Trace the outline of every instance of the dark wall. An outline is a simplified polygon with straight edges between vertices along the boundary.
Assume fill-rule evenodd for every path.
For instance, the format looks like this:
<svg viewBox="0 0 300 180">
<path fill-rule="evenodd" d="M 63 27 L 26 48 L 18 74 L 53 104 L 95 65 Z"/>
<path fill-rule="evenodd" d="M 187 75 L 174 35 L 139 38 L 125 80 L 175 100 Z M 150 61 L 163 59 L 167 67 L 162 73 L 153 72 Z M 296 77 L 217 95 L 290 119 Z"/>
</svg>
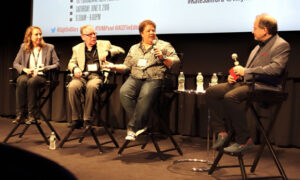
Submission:
<svg viewBox="0 0 300 180">
<path fill-rule="evenodd" d="M 186 74 L 196 74 L 197 72 L 201 72 L 205 74 L 210 74 L 214 72 L 226 72 L 233 64 L 231 57 L 231 53 L 238 53 L 240 62 L 243 66 L 245 63 L 250 52 L 256 43 L 253 39 L 253 35 L 250 33 L 234 33 L 212 34 L 186 34 L 164 35 L 158 35 L 159 38 L 170 42 L 177 51 L 184 53 L 184 64 L 183 69 Z M 13 13 L 7 14 L 1 13 L 2 17 L 6 17 L 1 28 L 5 31 L 2 35 L 0 45 L 1 43 L 0 55 L 2 63 L 0 69 L 0 81 L 3 82 L 0 95 L 0 114 L 14 114 L 14 101 L 12 101 L 14 94 L 10 93 L 11 89 L 6 82 L 8 82 L 7 68 L 11 66 L 21 43 L 22 43 L 25 30 L 30 24 L 31 14 L 31 0 L 26 0 L 24 1 L 19 1 L 17 6 L 13 1 L 8 2 L 7 8 Z M 72 53 L 71 47 L 82 41 L 79 37 L 56 37 L 54 38 L 45 38 L 46 42 L 54 44 L 61 61 L 61 70 L 65 70 Z M 300 52 L 300 31 L 296 32 L 280 32 L 280 35 L 290 42 L 292 49 L 289 65 L 289 77 L 300 77 L 300 72 L 298 69 L 300 66 L 298 59 Z M 109 40 L 114 44 L 123 47 L 128 53 L 130 46 L 140 41 L 140 36 L 136 35 L 124 36 L 103 36 L 99 35 L 97 39 L 105 39 Z"/>
<path fill-rule="evenodd" d="M 176 51 L 184 53 L 184 65 L 183 69 L 185 73 L 194 74 L 200 71 L 206 74 L 210 74 L 214 72 L 222 72 L 227 73 L 227 71 L 233 64 L 231 57 L 231 53 L 237 53 L 239 57 L 239 61 L 243 66 L 246 62 L 250 52 L 257 43 L 253 40 L 253 35 L 250 33 L 234 33 L 212 34 L 184 34 L 162 35 L 158 35 L 159 38 L 170 42 L 175 47 Z M 53 38 L 45 38 L 46 41 L 55 45 L 57 51 L 61 56 L 62 69 L 65 69 L 72 53 L 71 47 L 82 41 L 79 37 L 57 37 Z M 280 32 L 279 34 L 291 44 L 292 50 L 289 62 L 289 71 L 290 77 L 300 77 L 300 73 L 297 69 L 300 65 L 296 58 L 300 52 L 300 31 L 298 32 Z M 123 47 L 128 53 L 130 46 L 140 41 L 140 35 L 120 36 L 103 36 L 99 35 L 97 39 L 103 39 L 110 40 L 114 44 Z"/>
</svg>

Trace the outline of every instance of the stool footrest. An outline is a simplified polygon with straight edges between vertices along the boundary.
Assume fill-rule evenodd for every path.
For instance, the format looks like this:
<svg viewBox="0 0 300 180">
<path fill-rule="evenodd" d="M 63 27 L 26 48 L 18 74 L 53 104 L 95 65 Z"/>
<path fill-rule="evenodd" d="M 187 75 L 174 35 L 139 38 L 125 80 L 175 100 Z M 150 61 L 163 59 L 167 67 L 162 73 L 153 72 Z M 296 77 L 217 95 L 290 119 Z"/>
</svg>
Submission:
<svg viewBox="0 0 300 180">
<path fill-rule="evenodd" d="M 227 165 L 217 166 L 217 170 L 219 168 L 234 168 L 239 167 L 241 166 L 237 164 L 235 165 Z M 253 165 L 248 164 L 250 165 L 244 165 L 244 167 L 250 167 Z"/>
<path fill-rule="evenodd" d="M 163 153 L 166 152 L 177 150 L 177 152 L 181 155 L 183 154 L 181 150 L 176 142 L 172 136 L 173 135 L 168 135 L 168 137 L 174 146 L 174 148 L 172 148 L 164 150 L 160 150 L 160 148 L 157 142 L 154 137 L 156 135 L 162 135 L 159 133 L 147 132 L 149 133 L 144 133 L 143 135 L 147 136 L 147 137 L 144 143 L 137 143 L 129 145 L 130 141 L 131 142 L 133 141 L 126 140 L 124 144 L 122 146 L 118 152 L 119 156 L 124 150 L 124 149 L 133 147 L 138 146 L 143 146 L 140 148 L 144 149 L 148 143 L 151 138 L 151 140 L 161 160 L 165 160 L 164 156 L 163 158 Z"/>
<path fill-rule="evenodd" d="M 10 137 L 18 136 L 19 135 L 24 134 L 21 132 L 19 133 L 18 133 L 10 135 Z"/>
</svg>

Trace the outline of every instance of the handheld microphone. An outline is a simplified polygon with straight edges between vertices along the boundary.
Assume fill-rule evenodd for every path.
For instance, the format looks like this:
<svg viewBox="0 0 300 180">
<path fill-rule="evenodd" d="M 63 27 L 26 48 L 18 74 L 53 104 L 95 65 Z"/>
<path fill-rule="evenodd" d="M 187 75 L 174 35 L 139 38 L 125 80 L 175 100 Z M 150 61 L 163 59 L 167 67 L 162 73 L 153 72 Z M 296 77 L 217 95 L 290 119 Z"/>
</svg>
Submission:
<svg viewBox="0 0 300 180">
<path fill-rule="evenodd" d="M 86 71 L 81 74 L 85 77 L 87 77 L 90 73 Z"/>
<path fill-rule="evenodd" d="M 152 43 L 154 50 L 156 47 L 157 40 L 155 38 L 153 41 L 152 39 Z"/>
<path fill-rule="evenodd" d="M 102 68 L 103 65 L 105 65 L 105 61 L 103 62 L 102 60 L 100 63 L 102 74 L 103 72 L 104 78 L 104 82 L 102 83 L 108 83 L 108 78 L 110 69 L 106 68 Z"/>
<path fill-rule="evenodd" d="M 152 39 L 152 45 L 155 58 L 156 56 L 157 58 L 156 52 L 155 54 L 155 49 L 157 49 L 156 45 L 157 41 L 155 38 L 153 41 Z"/>
<path fill-rule="evenodd" d="M 231 56 L 234 61 L 234 65 L 236 66 L 239 65 L 238 59 L 237 61 L 238 55 L 235 53 L 233 53 L 232 56 Z"/>
<path fill-rule="evenodd" d="M 236 66 L 240 64 L 239 63 L 237 59 L 238 57 L 237 53 L 233 53 L 231 56 L 231 57 L 234 61 L 234 65 Z M 233 69 L 232 67 L 229 71 L 229 73 L 234 79 L 235 80 L 239 79 L 239 76 L 235 74 Z"/>
</svg>

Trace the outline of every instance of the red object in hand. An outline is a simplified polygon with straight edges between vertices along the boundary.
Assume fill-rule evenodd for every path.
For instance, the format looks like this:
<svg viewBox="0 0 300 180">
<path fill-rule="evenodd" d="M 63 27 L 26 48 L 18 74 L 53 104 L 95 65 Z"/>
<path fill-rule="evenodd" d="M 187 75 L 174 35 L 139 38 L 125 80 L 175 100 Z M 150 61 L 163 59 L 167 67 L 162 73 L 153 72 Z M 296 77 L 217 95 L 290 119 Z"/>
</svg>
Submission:
<svg viewBox="0 0 300 180">
<path fill-rule="evenodd" d="M 233 69 L 232 67 L 229 71 L 229 74 L 235 79 L 233 80 L 237 80 L 239 77 L 239 76 L 235 74 Z"/>
</svg>

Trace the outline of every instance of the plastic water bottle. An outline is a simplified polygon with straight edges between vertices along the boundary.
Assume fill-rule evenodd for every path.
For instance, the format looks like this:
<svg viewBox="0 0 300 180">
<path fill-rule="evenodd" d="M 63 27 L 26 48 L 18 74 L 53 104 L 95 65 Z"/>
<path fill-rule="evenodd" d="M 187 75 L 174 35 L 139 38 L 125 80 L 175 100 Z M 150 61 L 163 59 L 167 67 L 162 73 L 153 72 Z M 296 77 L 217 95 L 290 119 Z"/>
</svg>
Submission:
<svg viewBox="0 0 300 180">
<path fill-rule="evenodd" d="M 213 73 L 211 80 L 210 86 L 213 86 L 218 84 L 218 78 L 216 74 L 217 73 Z"/>
<path fill-rule="evenodd" d="M 54 150 L 56 149 L 56 136 L 54 132 L 51 132 L 51 134 L 49 140 L 50 142 L 49 149 Z"/>
<path fill-rule="evenodd" d="M 180 72 L 179 76 L 178 77 L 178 91 L 184 91 L 185 89 L 185 78 L 183 72 Z"/>
<path fill-rule="evenodd" d="M 199 92 L 203 92 L 204 91 L 203 82 L 203 77 L 201 72 L 198 72 L 198 74 L 196 78 L 196 91 Z"/>
</svg>

